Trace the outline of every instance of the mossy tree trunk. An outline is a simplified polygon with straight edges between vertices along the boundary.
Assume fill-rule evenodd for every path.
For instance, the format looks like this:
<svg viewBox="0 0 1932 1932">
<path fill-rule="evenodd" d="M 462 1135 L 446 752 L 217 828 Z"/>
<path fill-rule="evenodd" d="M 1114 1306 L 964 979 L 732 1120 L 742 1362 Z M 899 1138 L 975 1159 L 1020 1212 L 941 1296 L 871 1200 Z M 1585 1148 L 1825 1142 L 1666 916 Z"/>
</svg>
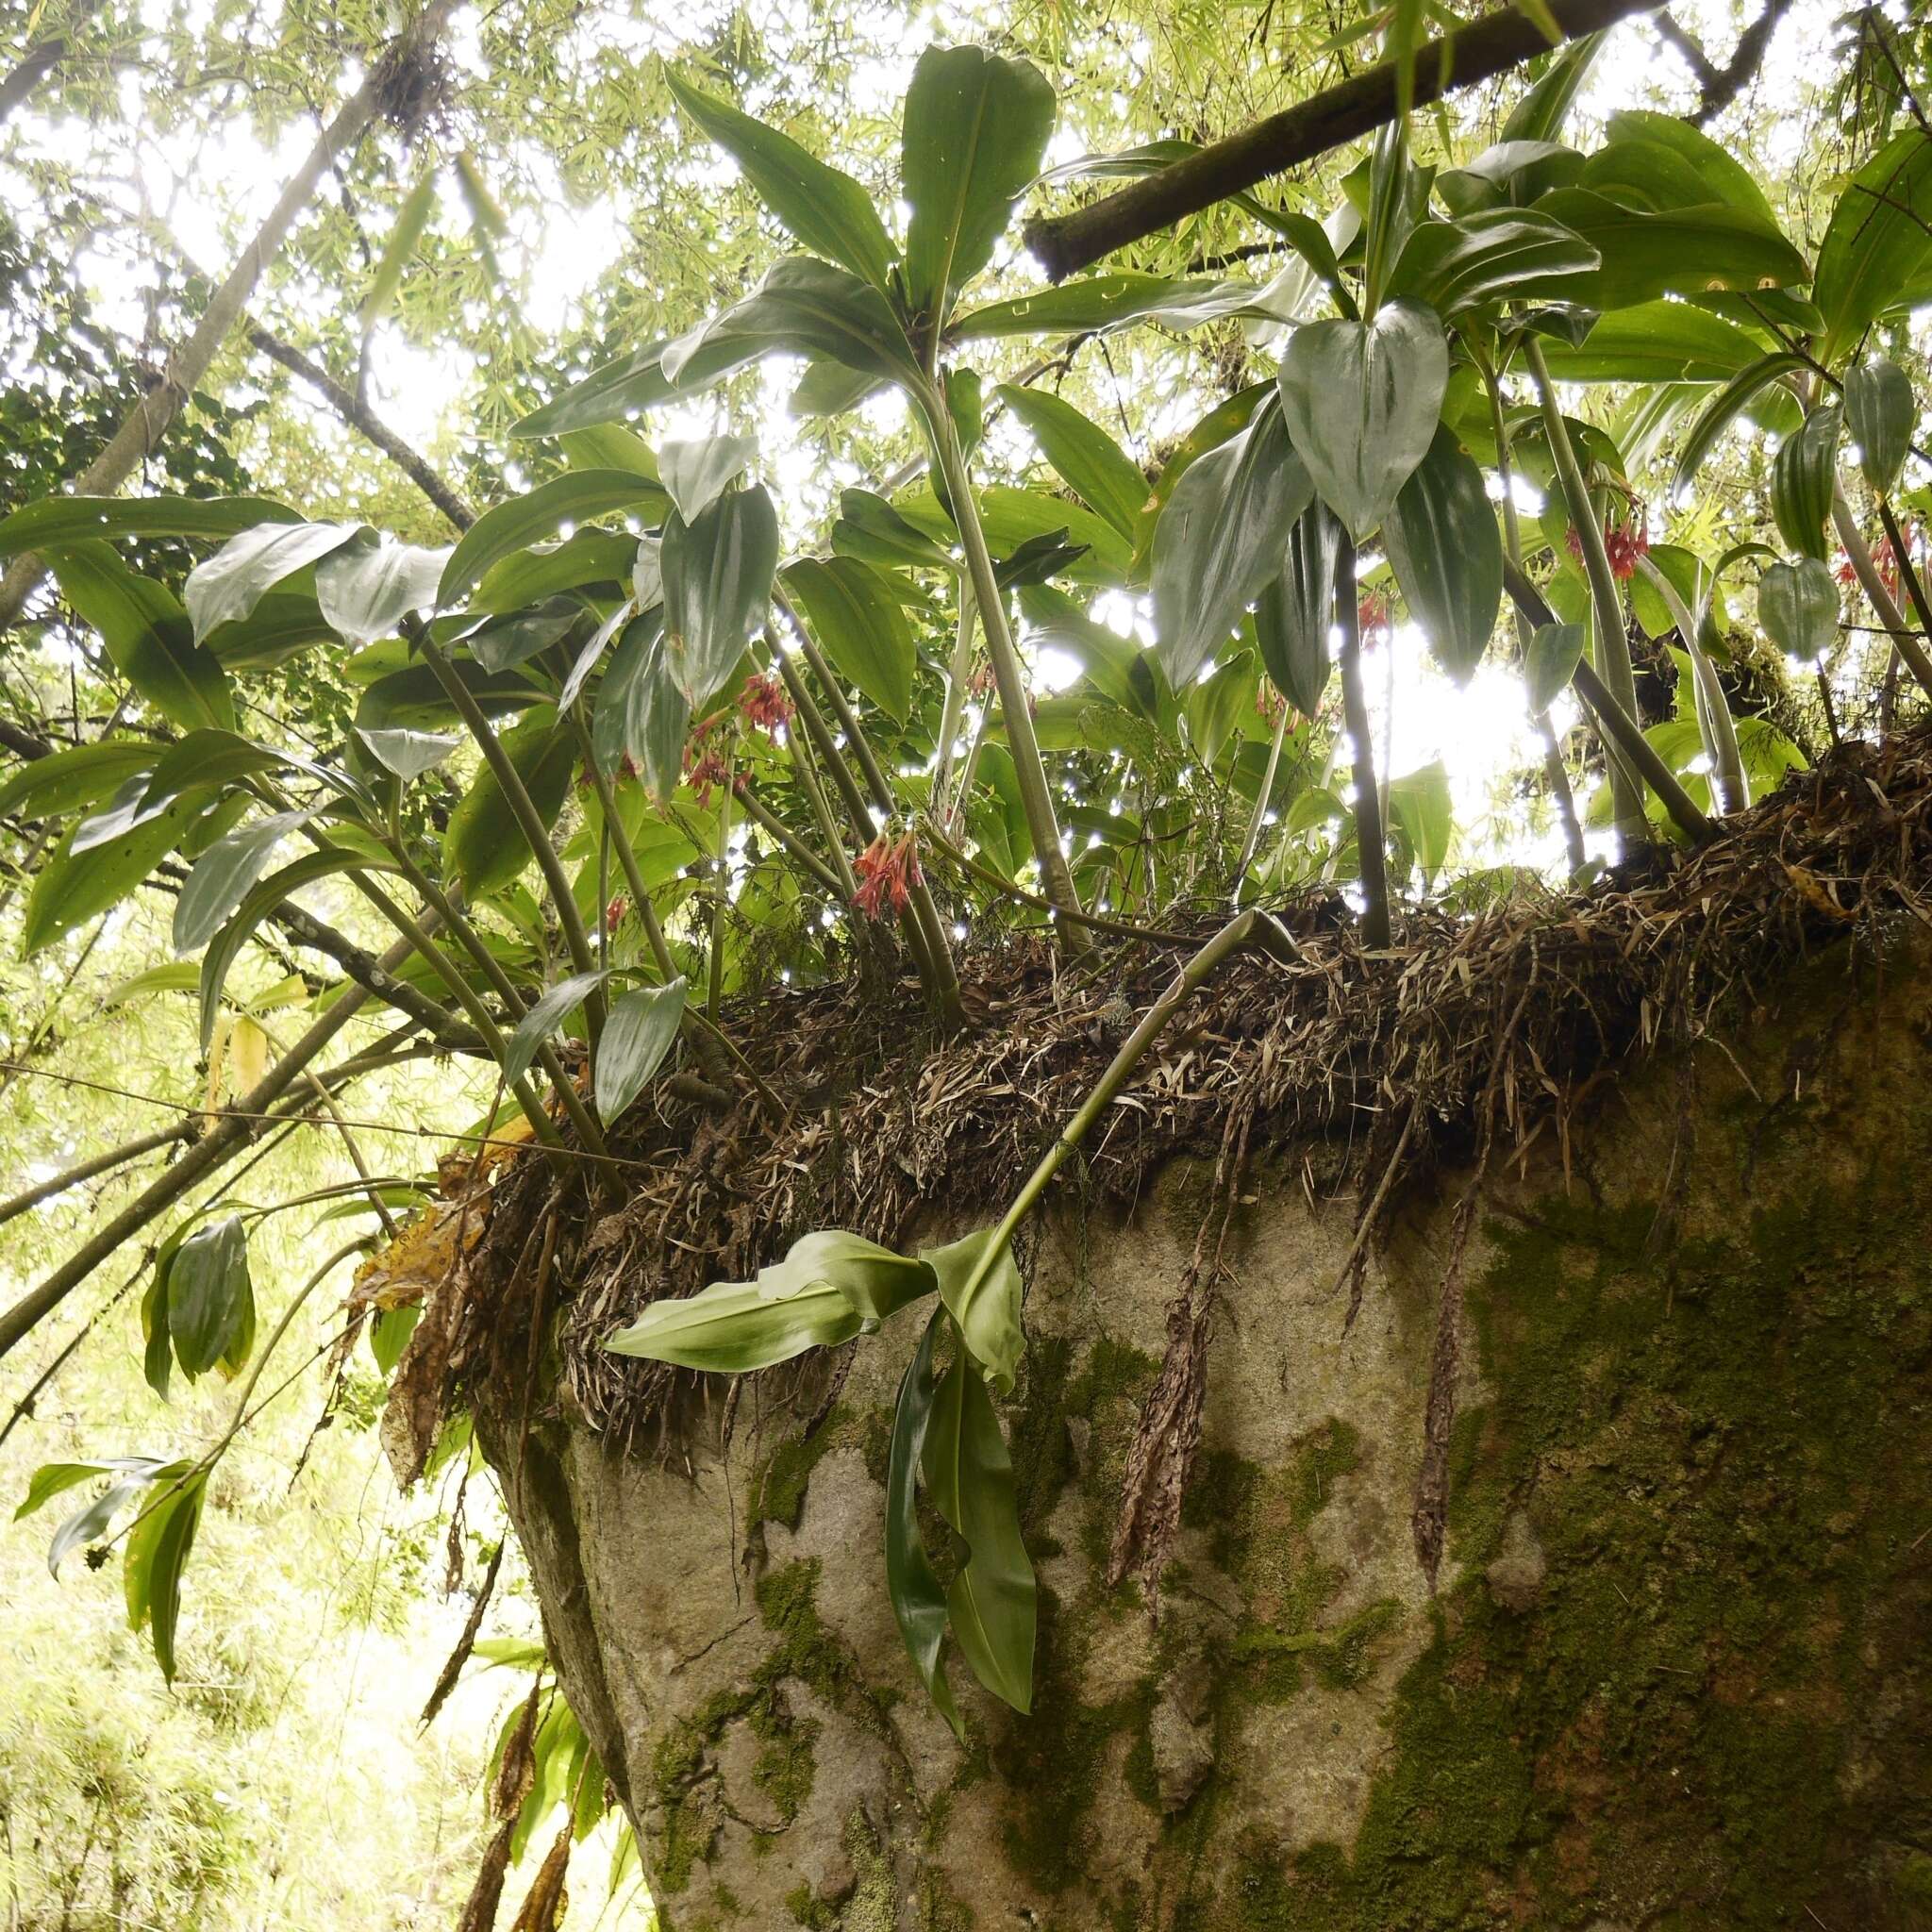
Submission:
<svg viewBox="0 0 1932 1932">
<path fill-rule="evenodd" d="M 955 1679 L 970 1717 L 964 1750 L 927 1706 L 903 1655 L 883 1583 L 882 1477 L 890 1406 L 917 1323 L 857 1343 L 849 1375 L 808 1439 L 814 1389 L 779 1413 L 747 1391 L 724 1452 L 714 1400 L 670 1460 L 625 1455 L 565 1421 L 484 1429 L 530 1557 L 563 1681 L 637 1824 L 666 1927 L 1296 1928 L 1932 1926 L 1932 997 L 1923 958 L 1855 961 L 1843 949 L 1780 991 L 1777 1011 L 1600 1090 L 1570 1133 L 1568 1178 L 1551 1124 L 1519 1168 L 1491 1177 L 1469 1256 L 1446 1557 L 1433 1595 L 1417 1566 L 1410 1524 L 1456 1174 L 1409 1206 L 1345 1330 L 1349 1202 L 1330 1202 L 1299 1159 L 1251 1175 L 1214 1324 L 1202 1452 L 1156 1625 L 1134 1587 L 1104 1582 L 1125 1457 L 1204 1210 L 1206 1171 L 1174 1166 L 1134 1216 L 1063 1217 L 1030 1269 L 1028 1368 L 1007 1416 L 1043 1607 L 1034 1713 L 1019 1718 Z"/>
</svg>

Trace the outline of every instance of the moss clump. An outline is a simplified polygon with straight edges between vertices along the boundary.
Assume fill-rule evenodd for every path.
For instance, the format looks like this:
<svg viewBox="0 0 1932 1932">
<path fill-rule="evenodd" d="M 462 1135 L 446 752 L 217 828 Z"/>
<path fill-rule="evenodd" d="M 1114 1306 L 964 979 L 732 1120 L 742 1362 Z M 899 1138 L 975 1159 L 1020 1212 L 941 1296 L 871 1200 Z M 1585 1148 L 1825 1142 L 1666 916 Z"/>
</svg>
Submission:
<svg viewBox="0 0 1932 1932">
<path fill-rule="evenodd" d="M 837 1408 L 808 1436 L 784 1438 L 756 1468 L 748 1488 L 747 1503 L 748 1522 L 773 1521 L 795 1530 L 813 1470 L 828 1452 L 843 1439 L 848 1417 L 842 1408 Z"/>
</svg>

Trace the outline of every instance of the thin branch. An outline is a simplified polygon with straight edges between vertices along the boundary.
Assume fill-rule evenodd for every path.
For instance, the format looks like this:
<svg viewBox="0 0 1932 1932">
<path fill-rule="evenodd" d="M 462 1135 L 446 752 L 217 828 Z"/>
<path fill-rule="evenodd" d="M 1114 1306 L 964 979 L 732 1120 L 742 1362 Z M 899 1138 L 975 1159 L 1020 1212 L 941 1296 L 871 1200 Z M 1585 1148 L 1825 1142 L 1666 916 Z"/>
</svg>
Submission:
<svg viewBox="0 0 1932 1932">
<path fill-rule="evenodd" d="M 68 20 L 63 29 L 34 44 L 0 83 L 0 125 L 25 101 L 50 70 L 66 57 L 71 49 L 71 37 L 97 9 L 101 0 L 72 0 Z"/>
<path fill-rule="evenodd" d="M 1764 10 L 1740 35 L 1728 64 L 1722 70 L 1714 70 L 1707 59 L 1697 73 L 1702 92 L 1699 107 L 1689 119 L 1701 127 L 1726 108 L 1759 72 L 1775 28 L 1791 5 L 1793 0 L 1768 0 Z M 1660 30 L 1669 17 L 1659 15 Z"/>
</svg>

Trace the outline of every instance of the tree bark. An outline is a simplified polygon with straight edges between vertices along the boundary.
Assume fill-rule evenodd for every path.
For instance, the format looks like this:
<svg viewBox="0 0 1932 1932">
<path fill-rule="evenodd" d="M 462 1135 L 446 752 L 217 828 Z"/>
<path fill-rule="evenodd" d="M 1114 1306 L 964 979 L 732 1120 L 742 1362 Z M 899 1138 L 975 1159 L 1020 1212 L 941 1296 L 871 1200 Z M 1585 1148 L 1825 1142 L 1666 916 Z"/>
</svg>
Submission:
<svg viewBox="0 0 1932 1932">
<path fill-rule="evenodd" d="M 1025 244 L 1056 282 L 1224 198 L 1373 131 L 1395 117 L 1398 75 L 1393 61 L 1385 61 L 1278 114 L 1268 117 L 1084 208 L 1059 217 L 1032 221 L 1024 230 Z M 1422 43 L 1414 55 L 1413 101 L 1418 108 L 1518 67 L 1550 47 L 1528 9 L 1503 8 L 1455 32 Z M 1548 9 L 1567 39 L 1582 37 L 1655 5 L 1655 0 L 1552 0 Z"/>
<path fill-rule="evenodd" d="M 215 293 L 189 340 L 171 355 L 162 376 L 124 421 L 107 445 L 72 486 L 75 494 L 112 495 L 159 442 L 242 316 L 258 281 L 335 158 L 352 145 L 380 110 L 396 50 L 389 55 L 372 62 L 368 78 L 341 108 Z M 46 575 L 46 564 L 31 552 L 15 559 L 0 581 L 0 633 L 18 621 L 28 598 Z M 403 50 L 421 51 L 435 41 L 454 5 L 454 0 L 433 0 L 397 44 Z"/>
<path fill-rule="evenodd" d="M 71 0 L 67 22 L 61 30 L 34 44 L 0 83 L 0 126 L 31 93 L 44 76 L 70 50 L 72 35 L 96 12 L 101 0 Z"/>
<path fill-rule="evenodd" d="M 1921 1436 L 1932 1385 L 1932 1182 L 1898 1148 L 1924 1144 L 1932 992 L 1924 947 L 1874 972 L 1837 948 L 1774 988 L 1722 1051 L 1667 1057 L 1604 1087 L 1559 1155 L 1549 1135 L 1489 1183 L 1466 1254 L 1445 1560 L 1432 1598 L 1409 1541 L 1445 1257 L 1466 1174 L 1418 1183 L 1349 1328 L 1336 1281 L 1352 1248 L 1354 1208 L 1286 1171 L 1252 1176 L 1215 1293 L 1201 1446 L 1156 1627 L 1131 1585 L 1109 1590 L 1105 1568 L 1128 1452 L 1203 1218 L 1203 1173 L 1171 1166 L 1134 1213 L 1050 1223 L 1030 1270 L 1027 1364 L 1005 1418 L 1042 1608 L 1031 1715 L 987 1698 L 951 1660 L 971 1739 L 963 1751 L 927 1702 L 904 1654 L 885 1588 L 883 1462 L 893 1392 L 920 1324 L 907 1315 L 858 1343 L 824 1423 L 802 1441 L 815 1400 L 743 1402 L 728 1446 L 715 1399 L 675 1419 L 665 1442 L 631 1455 L 566 1418 L 478 1413 L 538 1589 L 552 1658 L 640 1838 L 665 1932 L 740 1924 L 890 1932 L 1027 1924 L 1067 1932 L 1543 1925 L 1742 1927 L 1919 1924 L 1932 1774 L 1932 1474 Z"/>
</svg>

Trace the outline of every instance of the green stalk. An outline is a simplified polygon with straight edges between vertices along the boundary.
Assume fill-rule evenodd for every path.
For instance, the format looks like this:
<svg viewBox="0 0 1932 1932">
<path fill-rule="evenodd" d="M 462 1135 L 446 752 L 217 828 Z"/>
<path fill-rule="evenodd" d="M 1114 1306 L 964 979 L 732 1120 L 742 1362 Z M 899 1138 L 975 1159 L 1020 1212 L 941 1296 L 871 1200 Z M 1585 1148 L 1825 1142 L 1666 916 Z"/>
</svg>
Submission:
<svg viewBox="0 0 1932 1932">
<path fill-rule="evenodd" d="M 1081 908 L 1064 852 L 1051 791 L 1032 721 L 1024 675 L 971 485 L 970 475 L 945 399 L 933 380 L 914 395 L 927 424 L 960 535 L 981 626 L 984 630 L 1035 855 L 1045 893 L 1058 908 L 1077 912 Z M 1080 928 L 1069 924 L 1066 934 L 1068 951 L 1077 953 L 1089 949 Z"/>
<path fill-rule="evenodd" d="M 740 800 L 752 819 L 777 842 L 797 864 L 810 875 L 831 898 L 843 898 L 841 883 L 837 874 L 793 833 L 747 788 L 740 793 Z"/>
<path fill-rule="evenodd" d="M 1290 708 L 1284 695 L 1282 712 L 1274 735 L 1264 774 L 1248 826 L 1236 870 L 1236 901 L 1237 905 L 1249 868 L 1255 858 L 1278 766 L 1289 721 Z"/>
<path fill-rule="evenodd" d="M 944 808 L 953 762 L 953 748 L 964 712 L 967 685 L 971 675 L 976 605 L 970 578 L 958 583 L 957 638 L 950 664 L 939 736 L 939 752 L 931 791 L 936 817 L 950 818 Z"/>
<path fill-rule="evenodd" d="M 568 879 L 544 825 L 520 776 L 477 702 L 425 630 L 418 630 L 415 641 L 419 653 L 431 669 L 476 742 L 530 845 L 553 900 L 575 973 L 587 974 L 597 970 L 588 937 Z M 587 1024 L 593 1054 L 604 1025 L 605 1003 L 601 989 L 593 989 L 585 1001 Z"/>
<path fill-rule="evenodd" d="M 1692 661 L 1694 708 L 1705 750 L 1711 761 L 1724 812 L 1743 809 L 1750 802 L 1749 786 L 1734 724 L 1716 672 L 1699 640 L 1699 626 L 1668 578 L 1648 557 L 1639 558 L 1639 567 L 1665 603 Z"/>
<path fill-rule="evenodd" d="M 1355 543 L 1346 529 L 1340 530 L 1334 580 L 1335 616 L 1341 633 L 1339 659 L 1346 730 L 1354 745 L 1355 814 L 1358 861 L 1365 902 L 1361 928 L 1362 943 L 1367 950 L 1384 950 L 1391 944 L 1391 937 L 1384 832 L 1374 766 L 1373 739 L 1362 677 Z"/>
<path fill-rule="evenodd" d="M 728 908 L 729 841 L 734 787 L 734 758 L 727 753 L 714 858 L 714 891 L 708 965 L 707 1017 L 715 1026 L 722 1003 L 724 931 Z"/>
<path fill-rule="evenodd" d="M 1633 720 L 1638 716 L 1633 669 L 1624 630 L 1621 600 L 1600 526 L 1541 348 L 1534 336 L 1524 336 L 1523 347 L 1538 391 L 1543 419 L 1566 508 L 1577 535 L 1591 592 L 1599 675 L 1623 711 Z M 1615 744 L 1605 744 L 1614 808 L 1614 826 L 1626 847 L 1648 842 L 1651 834 L 1641 784 Z"/>
<path fill-rule="evenodd" d="M 858 887 L 837 822 L 819 778 L 808 732 L 788 731 L 787 740 L 794 774 L 806 796 L 838 874 L 841 898 L 849 906 Z"/>
</svg>

